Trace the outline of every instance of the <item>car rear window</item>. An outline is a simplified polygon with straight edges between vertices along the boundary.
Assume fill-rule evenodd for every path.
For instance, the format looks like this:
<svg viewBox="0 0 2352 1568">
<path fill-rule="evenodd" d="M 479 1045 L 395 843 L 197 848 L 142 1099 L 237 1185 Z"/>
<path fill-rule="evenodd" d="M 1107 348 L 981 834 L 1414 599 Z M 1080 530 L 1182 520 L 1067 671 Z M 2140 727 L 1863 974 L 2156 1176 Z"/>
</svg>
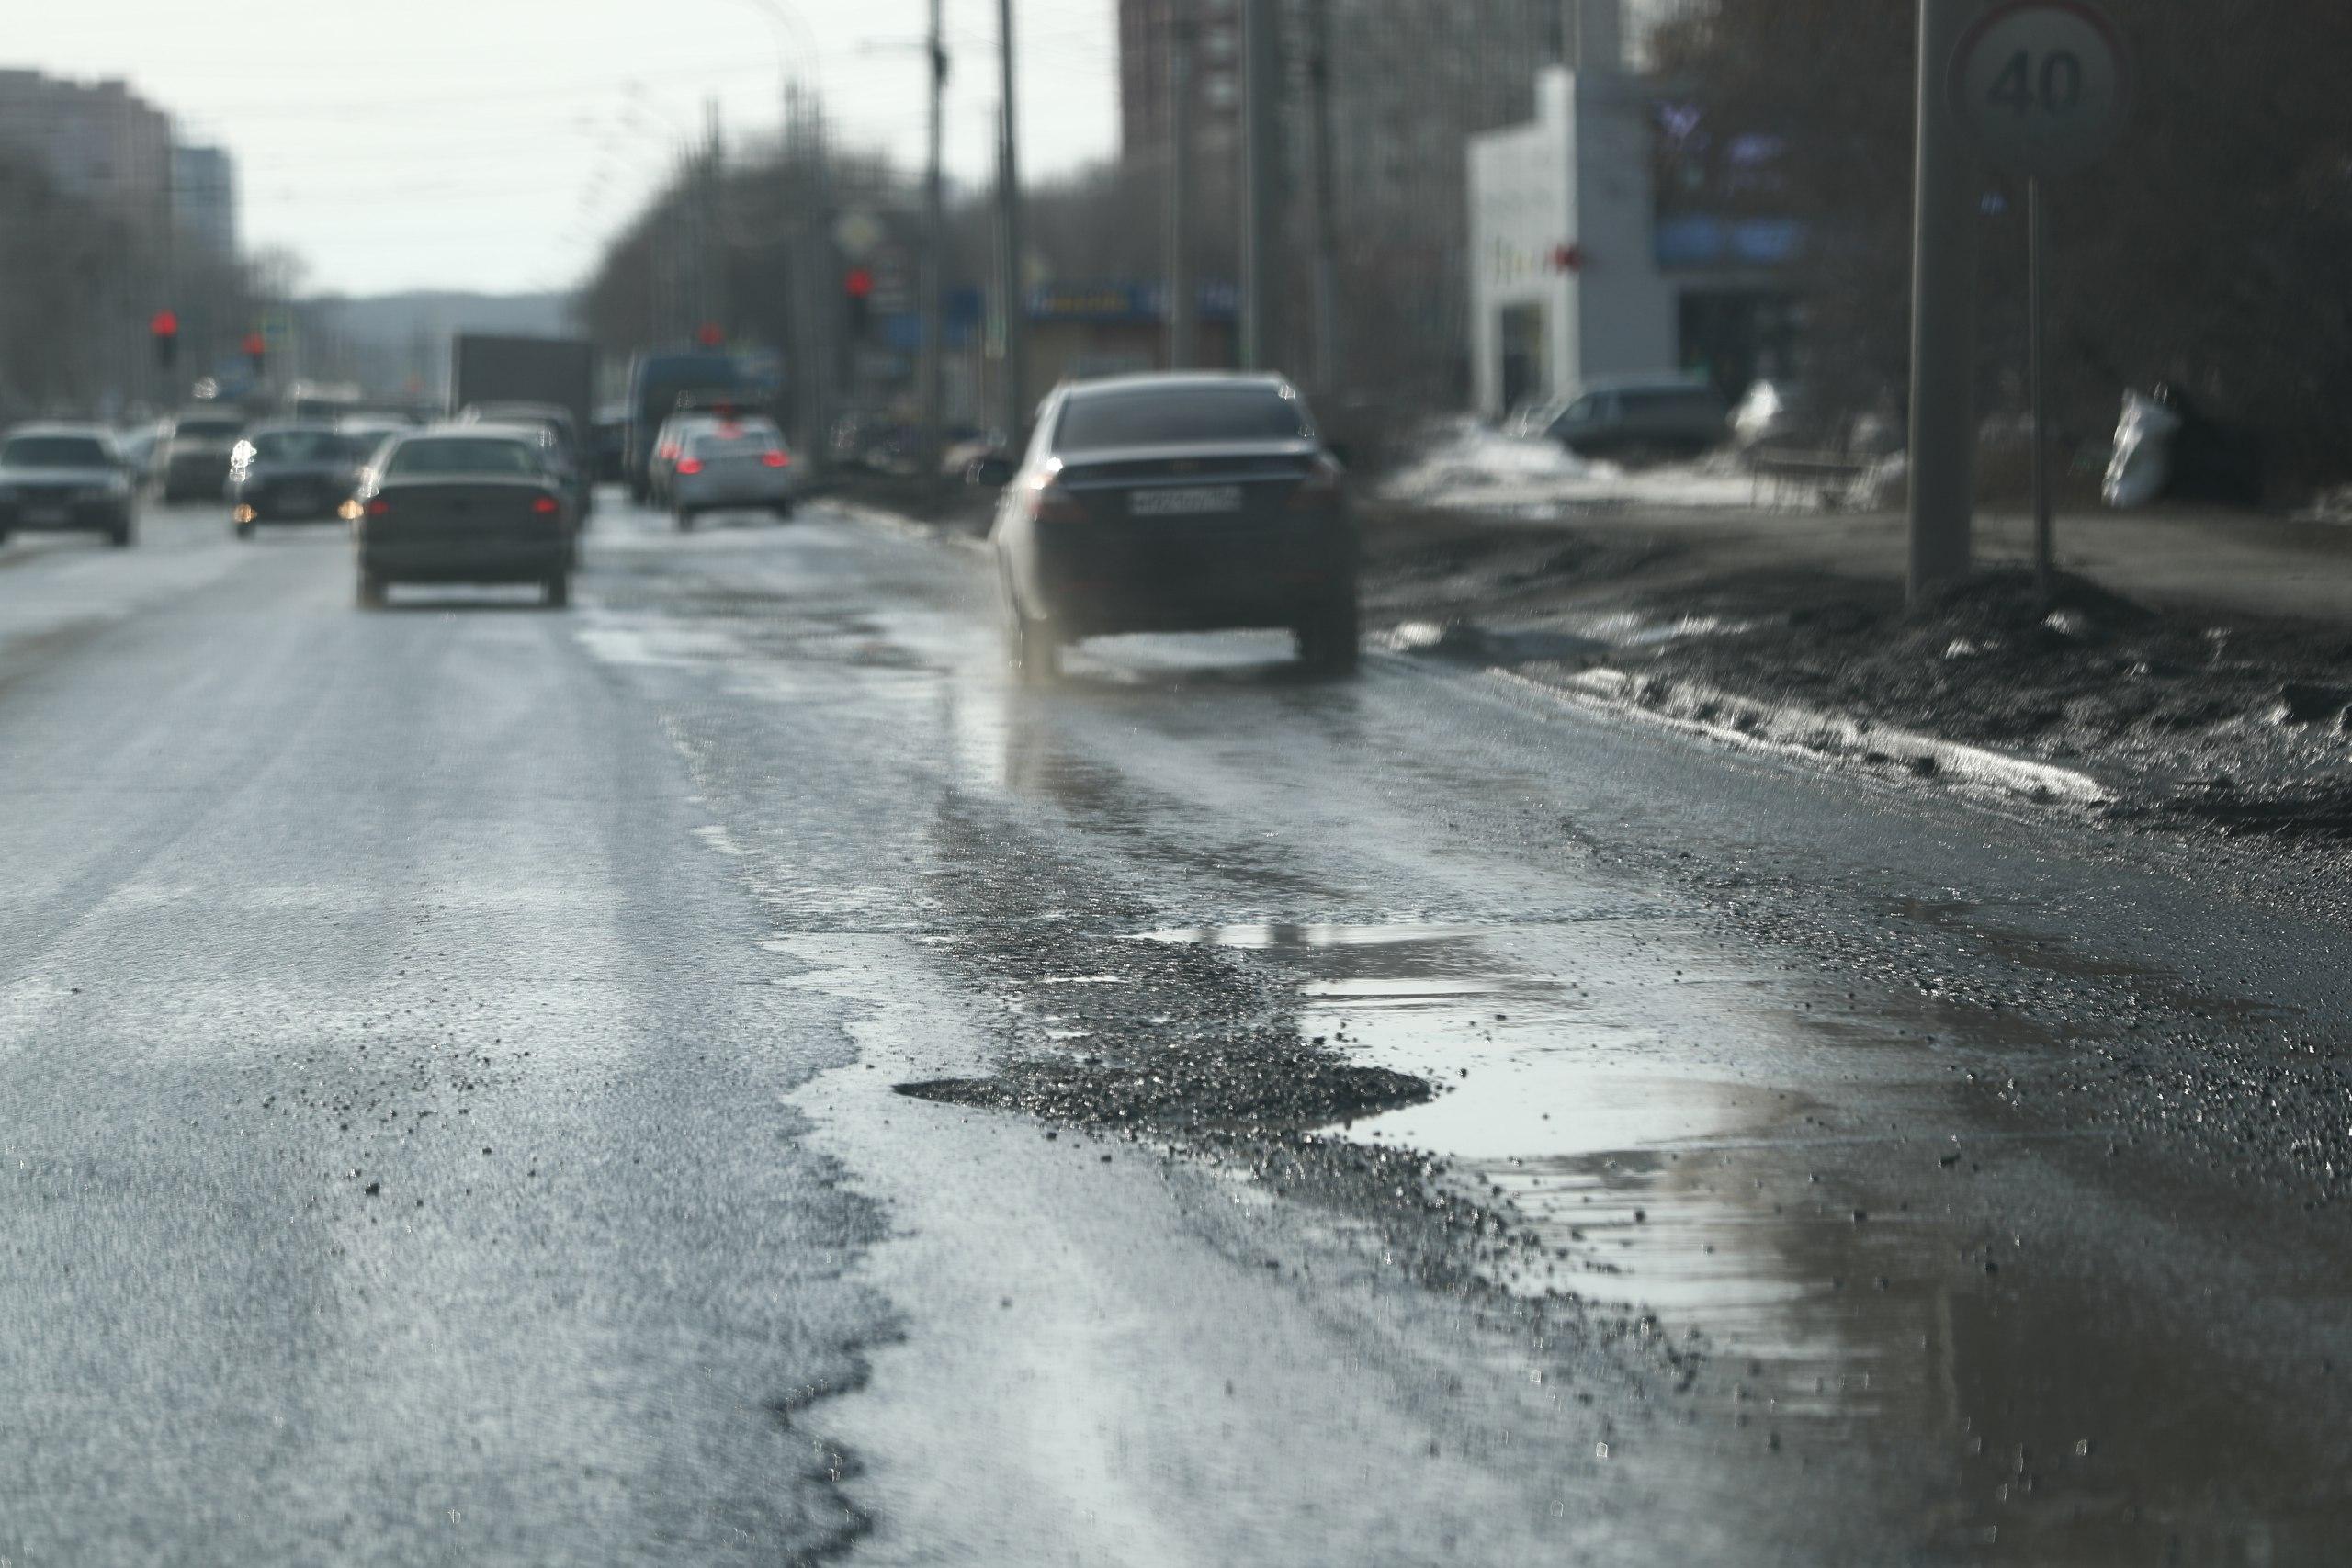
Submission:
<svg viewBox="0 0 2352 1568">
<path fill-rule="evenodd" d="M 695 431 L 687 439 L 688 448 L 698 454 L 738 452 L 763 452 L 782 445 L 780 434 L 772 424 L 748 423 Z"/>
<path fill-rule="evenodd" d="M 1056 432 L 1054 449 L 1060 453 L 1142 446 L 1298 440 L 1310 435 L 1304 408 L 1296 398 L 1266 385 L 1170 387 L 1078 394 L 1066 400 Z"/>
<path fill-rule="evenodd" d="M 425 437 L 402 440 L 393 448 L 384 471 L 391 476 L 443 475 L 537 477 L 542 470 L 533 452 L 521 443 L 509 440 L 453 437 Z"/>
<path fill-rule="evenodd" d="M 260 433 L 251 438 L 255 458 L 266 461 L 295 463 L 324 463 L 348 460 L 355 456 L 357 444 L 352 436 L 323 431 L 280 431 Z"/>
<path fill-rule="evenodd" d="M 243 428 L 243 422 L 233 418 L 202 417 L 179 419 L 175 425 L 175 435 L 202 439 L 224 439 L 237 435 Z"/>
<path fill-rule="evenodd" d="M 47 436 L 23 436 L 11 439 L 0 450 L 0 462 L 12 466 L 40 468 L 87 468 L 106 466 L 110 460 L 107 447 L 96 438 L 51 434 Z"/>
</svg>

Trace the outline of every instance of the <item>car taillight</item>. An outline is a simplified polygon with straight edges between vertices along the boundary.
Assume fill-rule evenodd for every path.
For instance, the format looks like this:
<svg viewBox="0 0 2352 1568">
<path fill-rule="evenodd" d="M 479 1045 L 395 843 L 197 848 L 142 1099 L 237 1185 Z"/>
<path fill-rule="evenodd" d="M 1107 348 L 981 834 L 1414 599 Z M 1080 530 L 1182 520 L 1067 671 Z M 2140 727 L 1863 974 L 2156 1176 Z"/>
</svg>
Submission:
<svg viewBox="0 0 2352 1568">
<path fill-rule="evenodd" d="M 1340 500 L 1342 471 L 1337 464 L 1326 456 L 1317 459 L 1289 499 L 1287 505 L 1294 510 L 1324 510 L 1336 506 Z"/>
<path fill-rule="evenodd" d="M 791 459 L 788 454 L 781 450 L 770 450 L 763 455 L 762 462 L 771 468 L 782 468 L 789 466 Z"/>
<path fill-rule="evenodd" d="M 382 517 L 390 514 L 392 509 L 391 504 L 389 500 L 379 497 L 368 502 L 366 510 L 368 516 Z"/>
<path fill-rule="evenodd" d="M 1083 504 L 1054 478 L 1049 477 L 1032 483 L 1026 503 L 1029 515 L 1034 522 L 1080 522 L 1086 520 L 1087 513 Z"/>
<path fill-rule="evenodd" d="M 688 457 L 680 458 L 675 467 L 675 470 L 679 475 L 691 476 L 703 471 L 704 465 L 699 458 Z"/>
<path fill-rule="evenodd" d="M 531 511 L 537 515 L 554 515 L 560 513 L 560 503 L 553 496 L 541 495 L 535 498 L 531 503 Z"/>
</svg>

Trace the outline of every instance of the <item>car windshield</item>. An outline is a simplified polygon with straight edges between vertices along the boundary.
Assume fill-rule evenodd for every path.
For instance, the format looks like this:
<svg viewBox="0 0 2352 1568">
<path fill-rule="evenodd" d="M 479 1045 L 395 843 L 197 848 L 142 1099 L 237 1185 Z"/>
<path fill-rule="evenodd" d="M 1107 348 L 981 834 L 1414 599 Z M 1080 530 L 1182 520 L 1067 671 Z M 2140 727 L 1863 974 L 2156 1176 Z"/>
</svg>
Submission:
<svg viewBox="0 0 2352 1568">
<path fill-rule="evenodd" d="M 1054 450 L 1067 452 L 1152 446 L 1291 441 L 1306 438 L 1311 432 L 1299 400 L 1270 386 L 1246 384 L 1227 387 L 1174 386 L 1073 394 L 1066 403 L 1055 433 Z"/>
<path fill-rule="evenodd" d="M 93 437 L 64 435 L 27 435 L 11 438 L 0 449 L 0 465 L 22 468 L 94 468 L 106 466 L 112 458 L 107 445 Z"/>
<path fill-rule="evenodd" d="M 387 476 L 408 477 L 429 475 L 502 477 L 537 477 L 544 471 L 532 449 L 517 441 L 489 438 L 424 437 L 402 440 L 392 449 L 385 468 Z"/>
<path fill-rule="evenodd" d="M 356 443 L 353 437 L 332 431 L 266 431 L 250 437 L 256 460 L 294 464 L 318 464 L 346 461 L 355 456 Z"/>
</svg>

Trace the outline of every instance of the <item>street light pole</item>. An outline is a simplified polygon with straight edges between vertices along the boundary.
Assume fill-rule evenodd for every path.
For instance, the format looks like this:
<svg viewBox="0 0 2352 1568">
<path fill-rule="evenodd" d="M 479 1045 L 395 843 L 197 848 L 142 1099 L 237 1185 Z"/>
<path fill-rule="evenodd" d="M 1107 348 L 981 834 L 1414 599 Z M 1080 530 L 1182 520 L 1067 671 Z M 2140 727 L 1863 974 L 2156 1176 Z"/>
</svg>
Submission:
<svg viewBox="0 0 2352 1568">
<path fill-rule="evenodd" d="M 1309 0 L 1310 54 L 1308 75 L 1311 104 L 1316 217 L 1313 297 L 1315 318 L 1314 382 L 1317 394 L 1327 400 L 1336 396 L 1342 369 L 1339 326 L 1338 237 L 1335 153 L 1331 98 L 1329 0 Z"/>
<path fill-rule="evenodd" d="M 1003 420 L 1009 444 L 1016 450 L 1023 445 L 1030 411 L 1026 394 L 1026 290 L 1019 169 L 1012 0 L 999 0 L 1001 120 L 999 202 L 1003 299 L 1002 336 Z"/>
<path fill-rule="evenodd" d="M 938 482 L 944 413 L 944 190 L 942 175 L 944 97 L 948 73 L 948 58 L 944 40 L 943 0 L 930 0 L 928 53 L 930 67 L 930 97 L 925 197 L 925 241 L 921 278 L 921 375 L 922 430 L 920 446 L 925 484 Z"/>
<path fill-rule="evenodd" d="M 1972 0 L 1919 0 L 1911 384 L 1910 388 L 1908 593 L 1915 604 L 1936 588 L 1965 576 L 1971 568 L 1974 447 L 1973 373 L 1976 206 L 1960 133 L 1945 101 L 1948 63 L 1974 9 Z"/>
<path fill-rule="evenodd" d="M 1241 0 L 1244 62 L 1244 155 L 1246 192 L 1243 217 L 1243 300 L 1240 364 L 1245 369 L 1272 369 L 1281 350 L 1278 313 L 1280 257 L 1276 236 L 1280 224 L 1281 148 L 1279 121 L 1281 84 L 1279 19 L 1273 0 Z"/>
<path fill-rule="evenodd" d="M 1191 205 L 1193 173 L 1193 54 L 1195 30 L 1190 0 L 1168 0 L 1168 57 L 1169 127 L 1165 307 L 1170 369 L 1190 369 L 1193 364 L 1195 287 L 1191 270 Z"/>
</svg>

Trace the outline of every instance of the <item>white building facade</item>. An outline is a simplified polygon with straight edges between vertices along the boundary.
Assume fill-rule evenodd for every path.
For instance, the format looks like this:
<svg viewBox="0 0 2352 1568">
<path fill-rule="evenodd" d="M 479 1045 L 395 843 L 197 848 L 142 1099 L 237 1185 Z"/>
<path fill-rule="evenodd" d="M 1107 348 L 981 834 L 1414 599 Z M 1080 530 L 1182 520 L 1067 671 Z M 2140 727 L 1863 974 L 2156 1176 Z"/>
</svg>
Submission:
<svg viewBox="0 0 2352 1568">
<path fill-rule="evenodd" d="M 1703 375 L 1734 397 L 1755 377 L 1788 375 L 1795 310 L 1784 276 L 1803 241 L 1800 226 L 1777 213 L 1780 146 L 1776 138 L 1714 122 L 1702 105 L 1672 101 L 1625 60 L 1643 61 L 1650 30 L 1668 12 L 1659 3 L 1625 12 L 1614 0 L 1581 0 L 1583 69 L 1549 68 L 1539 75 L 1532 120 L 1471 139 L 1468 153 L 1471 402 L 1480 415 L 1496 419 L 1525 402 L 1561 399 L 1602 378 L 1673 373 Z"/>
</svg>

